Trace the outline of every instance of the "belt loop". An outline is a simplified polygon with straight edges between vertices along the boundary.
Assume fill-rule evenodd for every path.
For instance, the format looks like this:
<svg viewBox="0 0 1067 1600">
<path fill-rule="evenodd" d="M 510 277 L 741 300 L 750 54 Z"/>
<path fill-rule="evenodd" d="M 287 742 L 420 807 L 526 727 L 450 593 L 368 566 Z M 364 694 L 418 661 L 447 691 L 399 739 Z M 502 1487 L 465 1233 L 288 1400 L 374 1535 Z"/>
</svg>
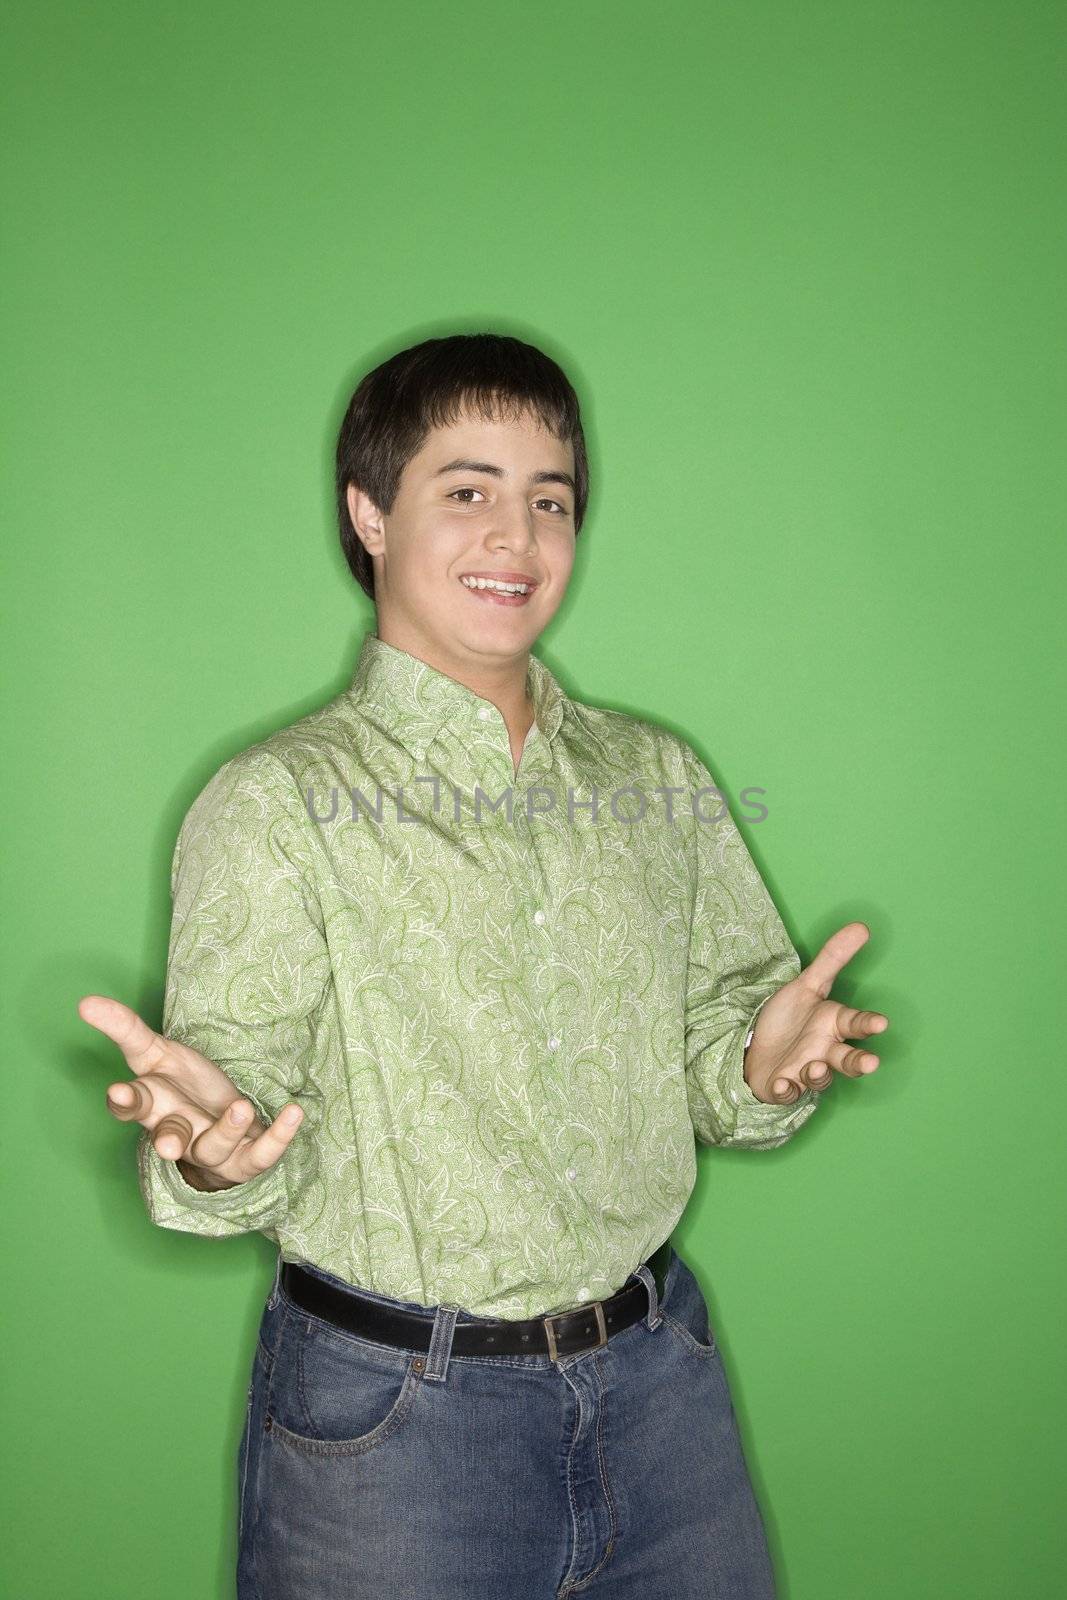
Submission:
<svg viewBox="0 0 1067 1600">
<path fill-rule="evenodd" d="M 654 1275 L 647 1264 L 643 1263 L 635 1269 L 634 1274 L 645 1284 L 649 1298 L 649 1309 L 646 1319 L 646 1324 L 650 1331 L 654 1331 L 662 1321 L 658 1308 L 658 1293 Z"/>
<path fill-rule="evenodd" d="M 446 1380 L 452 1345 L 454 1329 L 460 1308 L 456 1305 L 439 1304 L 436 1311 L 430 1345 L 423 1376 L 425 1380 L 442 1381 Z"/>
<path fill-rule="evenodd" d="M 282 1255 L 279 1248 L 277 1259 L 273 1283 L 268 1301 L 268 1310 L 274 1311 L 278 1301 L 280 1278 L 282 1263 Z"/>
</svg>

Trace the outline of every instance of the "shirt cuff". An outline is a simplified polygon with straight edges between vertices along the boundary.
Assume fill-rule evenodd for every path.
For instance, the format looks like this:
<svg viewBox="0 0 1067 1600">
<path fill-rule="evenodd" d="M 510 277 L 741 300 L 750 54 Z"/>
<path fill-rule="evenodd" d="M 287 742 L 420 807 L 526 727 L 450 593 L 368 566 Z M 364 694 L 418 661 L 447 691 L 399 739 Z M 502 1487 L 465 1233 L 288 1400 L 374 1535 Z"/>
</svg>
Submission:
<svg viewBox="0 0 1067 1600">
<path fill-rule="evenodd" d="M 167 1189 L 178 1202 L 219 1214 L 225 1214 L 229 1207 L 243 1211 L 262 1202 L 269 1195 L 273 1197 L 278 1193 L 285 1193 L 280 1171 L 281 1163 L 242 1182 L 221 1190 L 199 1190 L 187 1182 L 175 1161 L 160 1156 L 149 1142 L 150 1154 L 163 1177 Z"/>
<path fill-rule="evenodd" d="M 292 1143 L 273 1167 L 229 1188 L 212 1191 L 197 1190 L 184 1179 L 175 1160 L 163 1157 L 155 1149 L 150 1133 L 145 1129 L 139 1146 L 139 1168 L 142 1191 L 151 1219 L 159 1225 L 197 1230 L 197 1218 L 216 1219 L 230 1231 L 253 1231 L 271 1226 L 286 1212 L 288 1201 L 286 1170 L 294 1154 Z M 274 1120 L 255 1098 L 245 1092 L 241 1097 L 250 1101 L 265 1128 Z"/>
</svg>

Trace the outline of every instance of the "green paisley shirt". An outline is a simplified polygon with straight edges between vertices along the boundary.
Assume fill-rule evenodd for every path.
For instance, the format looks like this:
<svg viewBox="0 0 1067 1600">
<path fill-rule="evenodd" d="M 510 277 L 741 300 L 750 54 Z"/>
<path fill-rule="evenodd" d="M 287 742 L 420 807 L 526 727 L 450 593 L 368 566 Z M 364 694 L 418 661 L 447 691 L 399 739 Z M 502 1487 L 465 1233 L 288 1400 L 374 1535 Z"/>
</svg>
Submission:
<svg viewBox="0 0 1067 1600">
<path fill-rule="evenodd" d="M 678 1223 L 696 1181 L 695 1143 L 768 1150 L 785 1142 L 814 1112 L 820 1093 L 809 1090 L 787 1107 L 758 1102 L 742 1078 L 744 1036 L 761 1004 L 800 971 L 800 960 L 711 774 L 684 741 L 657 724 L 569 698 L 543 662 L 531 655 L 527 684 L 536 712 L 516 773 L 502 713 L 467 687 L 368 631 L 349 687 L 326 705 L 229 759 L 196 797 L 180 828 L 172 869 L 173 914 L 161 1031 L 213 1059 L 269 1122 L 290 1098 L 304 1107 L 304 1122 L 275 1168 L 227 1191 L 199 1193 L 142 1133 L 138 1148 L 141 1189 L 154 1223 L 218 1238 L 259 1230 L 275 1241 L 284 1260 L 309 1262 L 358 1287 L 420 1305 L 453 1304 L 485 1317 L 526 1318 L 610 1296 Z"/>
</svg>

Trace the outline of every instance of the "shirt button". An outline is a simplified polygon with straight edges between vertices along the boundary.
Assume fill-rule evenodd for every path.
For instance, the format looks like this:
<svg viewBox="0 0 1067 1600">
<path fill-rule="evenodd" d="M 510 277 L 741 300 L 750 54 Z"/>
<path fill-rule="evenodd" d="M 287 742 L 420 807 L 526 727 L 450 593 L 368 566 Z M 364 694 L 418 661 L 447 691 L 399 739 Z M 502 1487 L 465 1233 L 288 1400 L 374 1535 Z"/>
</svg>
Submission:
<svg viewBox="0 0 1067 1600">
<path fill-rule="evenodd" d="M 580 1300 L 588 1300 L 590 1297 L 590 1289 L 586 1286 L 580 1286 L 577 1292 Z"/>
<path fill-rule="evenodd" d="M 533 915 L 534 924 L 541 925 L 545 922 L 545 912 L 541 909 L 537 909 Z"/>
<path fill-rule="evenodd" d="M 425 757 L 425 751 L 421 749 L 415 749 L 412 753 L 414 759 L 421 762 Z"/>
<path fill-rule="evenodd" d="M 568 1179 L 573 1180 L 577 1177 L 576 1169 L 572 1167 L 567 1169 L 566 1175 Z"/>
<path fill-rule="evenodd" d="M 561 1041 L 558 1037 L 554 1036 L 548 1040 L 548 1049 L 555 1051 L 559 1046 Z"/>
<path fill-rule="evenodd" d="M 484 721 L 489 720 L 492 715 L 492 710 L 488 706 L 484 706 L 478 709 L 478 717 Z"/>
</svg>

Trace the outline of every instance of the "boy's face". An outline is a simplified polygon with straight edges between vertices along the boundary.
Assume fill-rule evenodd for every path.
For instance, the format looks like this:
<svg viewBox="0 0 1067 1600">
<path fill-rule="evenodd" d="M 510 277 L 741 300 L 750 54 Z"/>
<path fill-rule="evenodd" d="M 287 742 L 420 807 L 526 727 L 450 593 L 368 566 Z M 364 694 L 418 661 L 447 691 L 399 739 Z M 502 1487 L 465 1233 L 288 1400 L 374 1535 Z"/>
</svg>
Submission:
<svg viewBox="0 0 1067 1600">
<path fill-rule="evenodd" d="M 475 669 L 521 663 L 560 605 L 570 577 L 575 553 L 573 451 L 525 413 L 520 420 L 486 422 L 467 415 L 451 426 L 433 429 L 419 452 L 406 464 L 392 512 L 384 517 L 364 493 L 350 484 L 347 501 L 353 522 L 373 557 L 378 636 L 448 672 L 450 666 Z M 467 587 L 462 580 L 466 575 L 493 576 L 505 581 L 529 580 L 533 585 L 526 598 L 494 595 Z"/>
</svg>

